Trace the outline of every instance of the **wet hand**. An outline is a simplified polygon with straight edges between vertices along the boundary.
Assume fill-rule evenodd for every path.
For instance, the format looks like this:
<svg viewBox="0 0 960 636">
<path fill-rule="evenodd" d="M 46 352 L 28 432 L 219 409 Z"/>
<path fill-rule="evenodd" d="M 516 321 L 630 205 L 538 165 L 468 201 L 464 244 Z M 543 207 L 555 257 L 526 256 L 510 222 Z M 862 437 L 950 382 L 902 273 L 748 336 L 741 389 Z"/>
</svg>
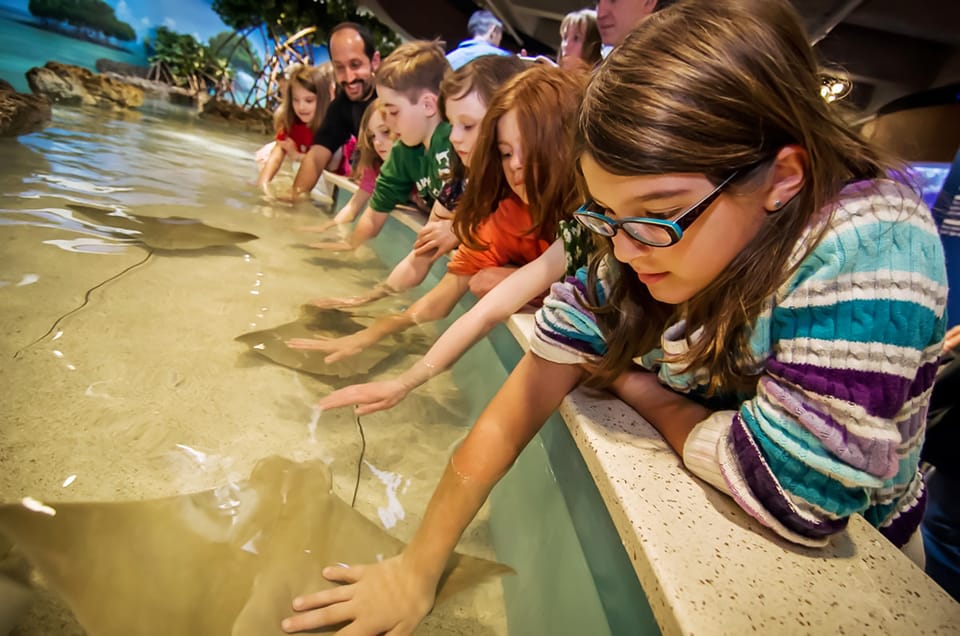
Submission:
<svg viewBox="0 0 960 636">
<path fill-rule="evenodd" d="M 354 247 L 348 243 L 343 241 L 329 241 L 327 242 L 321 242 L 308 244 L 308 247 L 325 250 L 336 251 L 349 251 L 354 249 Z"/>
<path fill-rule="evenodd" d="M 324 358 L 324 362 L 329 364 L 362 352 L 366 345 L 356 335 L 330 339 L 320 338 L 293 338 L 286 341 L 287 346 L 292 349 L 318 351 L 329 354 Z"/>
<path fill-rule="evenodd" d="M 301 226 L 297 228 L 296 227 L 297 231 L 308 232 L 315 232 L 320 233 L 325 232 L 337 226 L 337 222 L 332 220 L 318 225 L 306 226 Z"/>
<path fill-rule="evenodd" d="M 417 576 L 404 563 L 401 555 L 376 564 L 347 567 L 328 567 L 323 570 L 324 577 L 332 581 L 343 583 L 340 587 L 298 597 L 293 601 L 293 608 L 298 613 L 282 621 L 282 629 L 289 633 L 349 623 L 338 634 L 353 636 L 387 634 L 391 636 L 405 636 L 411 634 L 434 604 L 436 583 Z"/>
<path fill-rule="evenodd" d="M 369 383 L 353 385 L 334 391 L 320 400 L 316 405 L 324 411 L 356 404 L 355 414 L 363 415 L 391 408 L 405 398 L 409 391 L 405 385 L 398 380 L 387 380 Z"/>
<path fill-rule="evenodd" d="M 438 255 L 449 252 L 458 245 L 459 241 L 452 230 L 452 221 L 448 219 L 440 219 L 425 224 L 418 234 L 417 239 L 414 244 L 414 254 L 419 255 L 426 255 L 436 250 Z"/>
<path fill-rule="evenodd" d="M 355 306 L 362 303 L 356 302 L 357 298 L 341 297 L 343 298 L 332 297 L 330 298 L 318 298 L 310 300 L 309 303 L 312 305 L 322 309 L 328 309 L 345 308 Z"/>
</svg>

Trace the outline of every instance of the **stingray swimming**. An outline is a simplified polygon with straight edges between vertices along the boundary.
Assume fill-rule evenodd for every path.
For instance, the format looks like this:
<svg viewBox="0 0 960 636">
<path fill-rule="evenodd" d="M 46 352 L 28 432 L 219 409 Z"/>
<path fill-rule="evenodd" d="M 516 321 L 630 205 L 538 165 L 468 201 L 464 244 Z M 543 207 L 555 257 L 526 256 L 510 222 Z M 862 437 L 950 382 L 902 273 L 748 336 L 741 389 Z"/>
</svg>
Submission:
<svg viewBox="0 0 960 636">
<path fill-rule="evenodd" d="M 131 634 L 224 634 L 258 636 L 281 635 L 280 620 L 291 613 L 290 604 L 296 595 L 335 586 L 320 575 L 322 566 L 334 563 L 368 563 L 397 554 L 404 544 L 332 494 L 330 469 L 319 460 L 298 464 L 276 456 L 259 461 L 248 482 L 193 494 L 134 502 L 48 504 L 31 500 L 0 506 L 0 533 L 10 540 L 72 609 L 78 621 L 91 636 Z M 505 565 L 457 554 L 451 559 L 438 592 L 438 602 L 485 579 L 511 572 Z"/>
<path fill-rule="evenodd" d="M 309 374 L 343 379 L 368 374 L 391 362 L 391 358 L 425 353 L 432 341 L 426 334 L 416 331 L 397 335 L 392 343 L 380 343 L 365 350 L 362 354 L 332 363 L 325 362 L 326 353 L 315 351 L 291 348 L 285 343 L 292 338 L 337 337 L 358 331 L 366 326 L 354 319 L 374 317 L 332 309 L 322 309 L 312 305 L 301 305 L 299 317 L 295 320 L 276 327 L 245 333 L 234 339 L 248 345 L 250 351 L 277 364 Z"/>
<path fill-rule="evenodd" d="M 82 304 L 57 318 L 45 333 L 15 353 L 14 357 L 18 357 L 27 349 L 41 341 L 54 332 L 61 322 L 87 305 L 93 292 L 133 270 L 147 263 L 155 253 L 174 254 L 218 247 L 234 245 L 259 238 L 253 234 L 228 230 L 204 224 L 199 220 L 181 217 L 155 217 L 132 214 L 116 208 L 105 208 L 71 203 L 66 206 L 80 217 L 79 221 L 91 223 L 100 234 L 119 241 L 145 248 L 147 252 L 141 260 L 87 289 Z"/>
</svg>

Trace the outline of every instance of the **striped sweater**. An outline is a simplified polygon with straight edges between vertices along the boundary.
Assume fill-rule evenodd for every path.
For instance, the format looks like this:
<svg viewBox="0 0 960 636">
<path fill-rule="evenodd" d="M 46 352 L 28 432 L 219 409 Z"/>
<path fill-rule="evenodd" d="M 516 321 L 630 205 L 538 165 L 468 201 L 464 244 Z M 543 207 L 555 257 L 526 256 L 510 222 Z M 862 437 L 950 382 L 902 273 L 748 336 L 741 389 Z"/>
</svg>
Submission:
<svg viewBox="0 0 960 636">
<path fill-rule="evenodd" d="M 890 180 L 851 183 L 795 248 L 792 265 L 800 264 L 766 303 L 751 332 L 751 350 L 762 372 L 753 394 L 744 397 L 736 410 L 715 412 L 692 431 L 684 448 L 684 463 L 693 472 L 730 495 L 749 514 L 788 540 L 805 545 L 825 545 L 828 536 L 845 528 L 849 515 L 860 513 L 894 543 L 901 547 L 920 524 L 925 494 L 917 466 L 925 429 L 927 409 L 945 329 L 946 277 L 942 247 L 930 214 L 913 190 Z M 582 270 L 553 287 L 537 317 L 532 352 L 546 359 L 566 363 L 596 361 L 607 349 L 593 314 L 579 302 L 587 281 Z M 657 374 L 663 384 L 681 393 L 702 393 L 710 375 L 706 368 L 685 373 L 663 359 L 687 347 L 687 327 L 682 321 L 664 330 L 661 347 L 638 356 L 634 361 Z M 808 243 L 825 225 L 826 234 L 809 254 Z M 601 276 L 601 300 L 610 283 Z"/>
</svg>

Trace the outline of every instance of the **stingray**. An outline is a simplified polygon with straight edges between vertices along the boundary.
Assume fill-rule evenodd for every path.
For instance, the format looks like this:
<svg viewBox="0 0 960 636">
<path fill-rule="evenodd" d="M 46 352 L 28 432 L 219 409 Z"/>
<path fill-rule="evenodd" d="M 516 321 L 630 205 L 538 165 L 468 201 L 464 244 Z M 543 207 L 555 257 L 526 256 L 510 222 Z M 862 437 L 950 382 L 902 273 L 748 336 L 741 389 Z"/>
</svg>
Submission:
<svg viewBox="0 0 960 636">
<path fill-rule="evenodd" d="M 300 464 L 273 456 L 258 462 L 248 482 L 193 494 L 135 502 L 43 504 L 32 500 L 0 506 L 0 531 L 18 547 L 52 589 L 61 595 L 89 636 L 193 634 L 248 636 L 281 635 L 280 620 L 292 614 L 291 603 L 294 596 L 336 586 L 321 576 L 321 567 L 334 563 L 363 564 L 396 555 L 404 545 L 331 493 L 330 469 L 318 459 Z M 456 553 L 449 563 L 438 590 L 437 603 L 488 578 L 514 572 L 508 566 Z"/>
<path fill-rule="evenodd" d="M 104 208 L 72 203 L 67 205 L 71 210 L 80 216 L 80 220 L 91 223 L 99 231 L 113 238 L 145 247 L 147 251 L 142 259 L 87 289 L 81 304 L 57 318 L 45 333 L 15 353 L 13 357 L 19 357 L 23 352 L 52 334 L 63 320 L 84 308 L 89 302 L 91 293 L 148 262 L 155 252 L 174 254 L 178 252 L 192 252 L 213 247 L 230 246 L 256 239 L 256 235 L 209 226 L 198 220 L 180 217 L 155 217 L 134 215 L 114 208 Z"/>
<path fill-rule="evenodd" d="M 286 345 L 286 341 L 293 338 L 337 337 L 352 334 L 365 327 L 350 314 L 339 310 L 321 309 L 312 305 L 306 304 L 301 306 L 301 312 L 297 320 L 269 329 L 242 334 L 235 339 L 247 344 L 251 351 L 277 364 L 314 375 L 329 376 L 344 378 L 367 374 L 392 357 L 425 353 L 431 344 L 425 334 L 414 331 L 409 331 L 373 345 L 360 353 L 330 364 L 324 362 L 327 352 L 293 349 Z"/>
<path fill-rule="evenodd" d="M 206 248 L 233 245 L 257 239 L 256 235 L 224 229 L 208 225 L 196 219 L 180 217 L 156 217 L 136 215 L 116 209 L 98 207 L 71 203 L 66 206 L 88 221 L 108 230 L 116 238 L 134 241 L 152 249 L 167 251 L 197 250 Z"/>
</svg>

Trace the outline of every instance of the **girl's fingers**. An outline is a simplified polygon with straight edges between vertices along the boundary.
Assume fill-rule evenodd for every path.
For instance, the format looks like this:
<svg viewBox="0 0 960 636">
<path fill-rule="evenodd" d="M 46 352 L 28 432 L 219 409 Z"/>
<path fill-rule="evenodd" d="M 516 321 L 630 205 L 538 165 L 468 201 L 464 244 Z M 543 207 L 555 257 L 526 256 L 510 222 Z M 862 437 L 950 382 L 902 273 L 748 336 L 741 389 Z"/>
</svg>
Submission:
<svg viewBox="0 0 960 636">
<path fill-rule="evenodd" d="M 282 629 L 289 633 L 341 624 L 354 619 L 352 608 L 349 603 L 338 603 L 290 617 L 283 620 L 281 624 Z"/>
<path fill-rule="evenodd" d="M 329 581 L 347 584 L 354 583 L 362 577 L 366 569 L 364 565 L 350 566 L 343 564 L 325 567 L 322 571 L 322 575 Z"/>
<path fill-rule="evenodd" d="M 322 608 L 332 604 L 346 601 L 352 599 L 352 589 L 348 586 L 342 585 L 334 588 L 299 596 L 294 599 L 292 606 L 294 610 L 302 612 L 303 611 Z"/>
</svg>

